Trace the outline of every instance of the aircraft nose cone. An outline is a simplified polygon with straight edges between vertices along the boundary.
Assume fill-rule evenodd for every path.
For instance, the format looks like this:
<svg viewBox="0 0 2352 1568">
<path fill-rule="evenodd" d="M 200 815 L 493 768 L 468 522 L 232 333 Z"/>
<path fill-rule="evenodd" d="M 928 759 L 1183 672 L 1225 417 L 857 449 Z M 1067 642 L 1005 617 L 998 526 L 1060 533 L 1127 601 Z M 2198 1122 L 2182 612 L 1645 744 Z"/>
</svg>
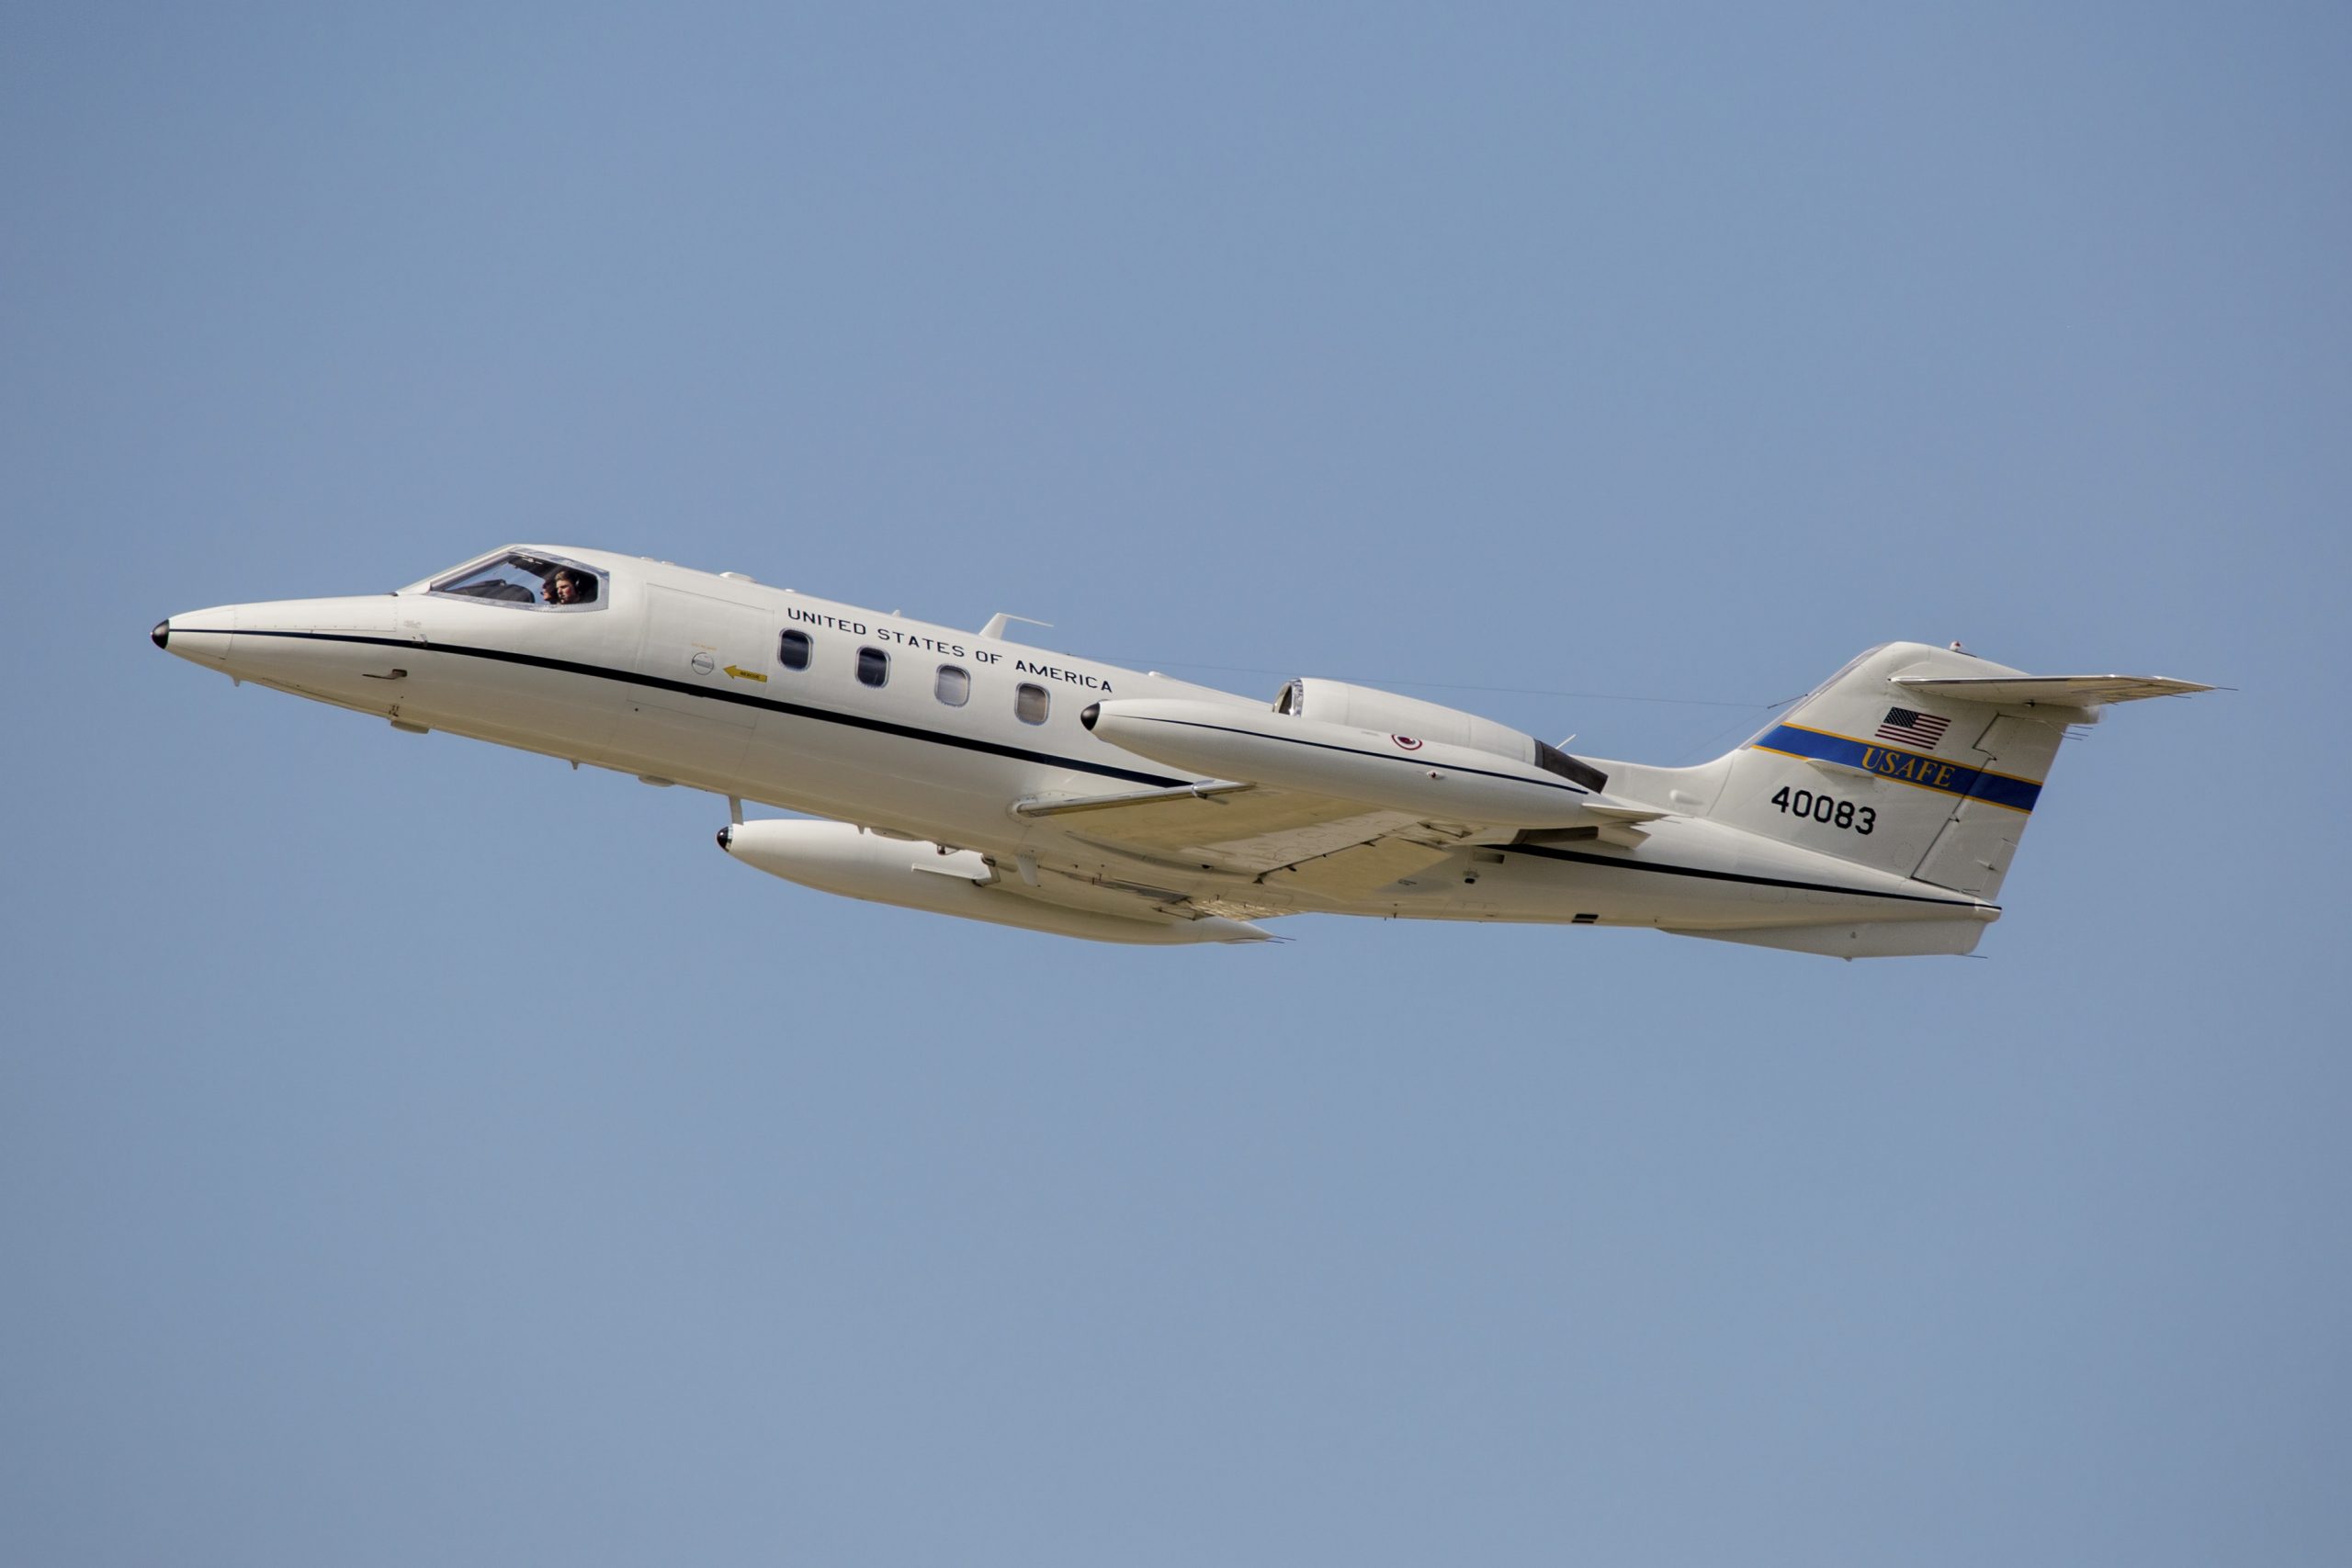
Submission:
<svg viewBox="0 0 2352 1568">
<path fill-rule="evenodd" d="M 156 624 L 151 631 L 151 639 L 158 649 L 168 649 L 170 628 L 170 621 L 166 619 Z"/>
</svg>

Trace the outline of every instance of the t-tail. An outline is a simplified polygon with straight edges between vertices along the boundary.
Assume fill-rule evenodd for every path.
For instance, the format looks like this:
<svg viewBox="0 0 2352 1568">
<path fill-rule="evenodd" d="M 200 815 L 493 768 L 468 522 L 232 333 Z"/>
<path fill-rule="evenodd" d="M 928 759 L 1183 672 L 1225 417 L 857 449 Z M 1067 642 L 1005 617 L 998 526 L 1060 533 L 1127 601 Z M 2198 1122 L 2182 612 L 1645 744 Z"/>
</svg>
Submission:
<svg viewBox="0 0 2352 1568">
<path fill-rule="evenodd" d="M 1776 722 L 1729 754 L 1700 768 L 1657 769 L 1611 764 L 1620 787 L 1685 814 L 1993 904 L 2071 726 L 2098 723 L 2107 704 L 2212 690 L 2198 683 L 2156 676 L 2030 676 L 1960 651 L 1915 643 L 1889 643 L 1858 656 Z M 1973 920 L 1852 920 L 1815 926 L 1704 931 L 1693 934 L 1851 957 L 1971 952 L 1984 925 Z"/>
</svg>

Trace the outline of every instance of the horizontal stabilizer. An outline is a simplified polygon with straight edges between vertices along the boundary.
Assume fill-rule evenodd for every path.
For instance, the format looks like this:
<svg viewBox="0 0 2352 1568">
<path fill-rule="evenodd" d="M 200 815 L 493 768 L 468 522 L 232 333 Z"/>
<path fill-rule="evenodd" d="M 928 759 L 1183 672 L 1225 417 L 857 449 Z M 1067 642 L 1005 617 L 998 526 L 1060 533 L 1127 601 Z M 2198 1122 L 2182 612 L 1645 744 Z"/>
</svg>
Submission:
<svg viewBox="0 0 2352 1568">
<path fill-rule="evenodd" d="M 1894 677 L 1892 683 L 1920 693 L 1951 700 L 1995 705 L 2087 706 L 2164 696 L 2183 695 L 2213 690 L 2213 686 L 2169 678 L 2109 674 L 2042 677 L 2011 676 L 1988 678 Z"/>
</svg>

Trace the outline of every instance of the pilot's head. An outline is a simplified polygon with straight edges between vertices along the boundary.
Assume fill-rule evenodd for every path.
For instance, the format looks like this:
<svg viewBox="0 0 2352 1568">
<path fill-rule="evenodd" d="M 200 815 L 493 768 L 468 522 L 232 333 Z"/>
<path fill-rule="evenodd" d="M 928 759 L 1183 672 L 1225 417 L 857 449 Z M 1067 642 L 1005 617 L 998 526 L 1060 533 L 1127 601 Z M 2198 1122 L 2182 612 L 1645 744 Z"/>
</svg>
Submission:
<svg viewBox="0 0 2352 1568">
<path fill-rule="evenodd" d="M 548 581 L 548 598 L 550 603 L 569 604 L 583 602 L 584 594 L 579 579 L 569 569 L 560 569 Z"/>
</svg>

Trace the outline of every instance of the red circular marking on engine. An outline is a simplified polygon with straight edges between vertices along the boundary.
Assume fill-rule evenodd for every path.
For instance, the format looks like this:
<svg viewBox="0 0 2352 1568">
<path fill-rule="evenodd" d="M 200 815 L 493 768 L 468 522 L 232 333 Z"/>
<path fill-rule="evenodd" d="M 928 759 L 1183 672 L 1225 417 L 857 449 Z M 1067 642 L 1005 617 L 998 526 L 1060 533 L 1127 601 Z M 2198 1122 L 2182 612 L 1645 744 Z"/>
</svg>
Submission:
<svg viewBox="0 0 2352 1568">
<path fill-rule="evenodd" d="M 1401 735 L 1391 735 L 1392 741 L 1404 750 L 1412 751 L 1421 749 L 1423 742 L 1419 739 Z"/>
</svg>

